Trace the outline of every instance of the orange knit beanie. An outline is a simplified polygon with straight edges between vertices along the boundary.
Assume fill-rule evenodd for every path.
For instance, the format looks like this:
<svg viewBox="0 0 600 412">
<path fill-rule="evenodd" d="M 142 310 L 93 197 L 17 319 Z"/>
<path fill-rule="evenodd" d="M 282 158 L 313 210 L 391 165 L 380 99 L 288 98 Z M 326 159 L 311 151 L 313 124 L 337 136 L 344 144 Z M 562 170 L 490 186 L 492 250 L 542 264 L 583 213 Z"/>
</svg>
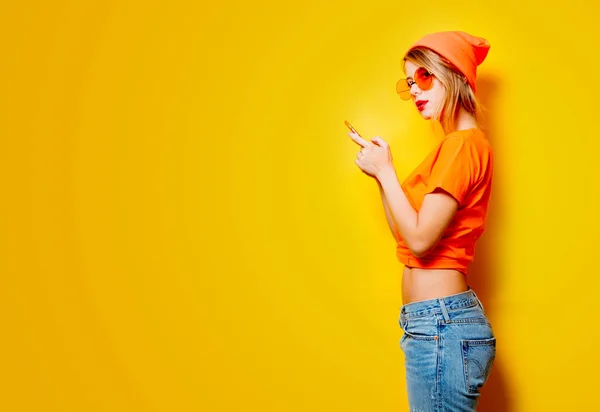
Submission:
<svg viewBox="0 0 600 412">
<path fill-rule="evenodd" d="M 477 67 L 483 62 L 487 55 L 490 48 L 489 42 L 485 38 L 476 37 L 464 32 L 458 31 L 448 31 L 428 34 L 423 37 L 411 46 L 409 51 L 418 46 L 426 47 L 436 52 L 445 58 L 457 67 L 461 73 L 465 75 L 474 92 L 476 91 L 476 77 Z"/>
</svg>

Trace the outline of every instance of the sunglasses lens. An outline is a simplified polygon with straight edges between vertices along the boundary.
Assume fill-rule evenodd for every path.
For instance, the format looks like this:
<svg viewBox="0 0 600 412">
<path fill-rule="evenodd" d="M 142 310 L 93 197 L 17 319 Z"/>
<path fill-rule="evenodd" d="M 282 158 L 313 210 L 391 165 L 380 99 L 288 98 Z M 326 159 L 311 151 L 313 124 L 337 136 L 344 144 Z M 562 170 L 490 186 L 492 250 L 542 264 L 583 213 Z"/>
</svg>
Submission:
<svg viewBox="0 0 600 412">
<path fill-rule="evenodd" d="M 396 85 L 396 89 L 397 93 L 402 100 L 408 100 L 411 98 L 410 89 L 406 80 L 407 79 L 402 79 L 398 81 Z"/>
<path fill-rule="evenodd" d="M 428 90 L 431 88 L 433 79 L 433 75 L 428 71 L 425 68 L 421 67 L 415 72 L 415 81 L 421 90 Z"/>
<path fill-rule="evenodd" d="M 421 67 L 417 69 L 414 75 L 414 81 L 417 85 L 421 91 L 429 90 L 433 84 L 433 76 L 426 68 Z M 410 100 L 411 98 L 410 87 L 406 79 L 402 79 L 397 82 L 396 87 L 397 93 L 401 99 L 406 100 Z"/>
</svg>

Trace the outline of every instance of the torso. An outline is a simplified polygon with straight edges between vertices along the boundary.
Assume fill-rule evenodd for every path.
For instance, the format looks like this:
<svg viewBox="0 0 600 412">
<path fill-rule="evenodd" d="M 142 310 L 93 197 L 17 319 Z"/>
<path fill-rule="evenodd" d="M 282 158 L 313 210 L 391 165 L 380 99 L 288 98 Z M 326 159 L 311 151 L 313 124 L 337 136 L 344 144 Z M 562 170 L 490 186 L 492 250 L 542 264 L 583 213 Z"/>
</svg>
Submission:
<svg viewBox="0 0 600 412">
<path fill-rule="evenodd" d="M 475 127 L 468 129 L 462 129 L 446 135 L 445 139 L 428 155 L 402 183 L 402 187 L 412 207 L 419 212 L 426 195 L 446 179 L 454 184 L 446 183 L 442 189 L 449 190 L 454 197 L 459 196 L 461 205 L 448 228 L 425 263 L 415 265 L 429 268 L 410 267 L 411 260 L 415 261 L 407 245 L 402 239 L 398 240 L 397 256 L 405 266 L 402 279 L 402 296 L 403 304 L 448 296 L 467 291 L 469 287 L 464 273 L 455 269 L 440 269 L 445 266 L 459 269 L 473 259 L 474 243 L 484 231 L 490 194 L 493 169 L 493 151 L 484 133 Z M 456 258 L 456 265 L 436 262 L 436 257 L 446 259 Z M 442 147 L 448 143 L 449 152 L 442 156 Z M 435 165 L 440 165 L 435 173 Z M 470 234 L 464 233 L 468 229 Z"/>
<path fill-rule="evenodd" d="M 437 298 L 460 293 L 468 290 L 468 286 L 464 274 L 456 270 L 450 269 L 429 269 L 413 268 L 405 266 L 402 279 L 402 296 L 403 304 L 407 304 L 412 302 Z"/>
</svg>

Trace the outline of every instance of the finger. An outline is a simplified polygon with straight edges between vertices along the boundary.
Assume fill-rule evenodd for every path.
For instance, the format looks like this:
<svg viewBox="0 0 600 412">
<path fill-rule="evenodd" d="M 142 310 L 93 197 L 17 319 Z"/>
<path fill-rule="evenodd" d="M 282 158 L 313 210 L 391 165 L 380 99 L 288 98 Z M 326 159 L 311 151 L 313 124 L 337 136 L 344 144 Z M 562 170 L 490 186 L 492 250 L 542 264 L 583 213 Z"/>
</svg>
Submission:
<svg viewBox="0 0 600 412">
<path fill-rule="evenodd" d="M 372 137 L 371 141 L 381 147 L 387 147 L 388 145 L 388 143 L 381 138 L 382 137 L 377 136 L 373 138 Z"/>
<path fill-rule="evenodd" d="M 363 147 L 367 147 L 371 145 L 372 144 L 368 141 L 364 139 L 357 134 L 350 132 L 348 134 L 351 138 L 354 141 L 358 144 Z"/>
</svg>

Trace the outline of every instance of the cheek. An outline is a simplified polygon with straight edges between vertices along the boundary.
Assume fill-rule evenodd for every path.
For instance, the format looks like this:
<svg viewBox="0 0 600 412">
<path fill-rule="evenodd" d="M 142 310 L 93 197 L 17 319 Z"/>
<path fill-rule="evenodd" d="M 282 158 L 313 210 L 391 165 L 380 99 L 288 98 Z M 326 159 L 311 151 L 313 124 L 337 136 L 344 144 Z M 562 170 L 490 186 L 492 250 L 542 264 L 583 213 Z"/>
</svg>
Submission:
<svg viewBox="0 0 600 412">
<path fill-rule="evenodd" d="M 431 90 L 434 95 L 435 95 L 437 101 L 438 100 L 442 100 L 444 96 L 445 92 L 444 86 L 436 79 L 434 81 L 434 85 Z"/>
<path fill-rule="evenodd" d="M 444 99 L 445 95 L 445 90 L 443 86 L 439 83 L 436 83 L 432 89 L 430 89 L 430 94 L 432 102 L 434 103 L 436 107 L 442 103 Z"/>
</svg>

